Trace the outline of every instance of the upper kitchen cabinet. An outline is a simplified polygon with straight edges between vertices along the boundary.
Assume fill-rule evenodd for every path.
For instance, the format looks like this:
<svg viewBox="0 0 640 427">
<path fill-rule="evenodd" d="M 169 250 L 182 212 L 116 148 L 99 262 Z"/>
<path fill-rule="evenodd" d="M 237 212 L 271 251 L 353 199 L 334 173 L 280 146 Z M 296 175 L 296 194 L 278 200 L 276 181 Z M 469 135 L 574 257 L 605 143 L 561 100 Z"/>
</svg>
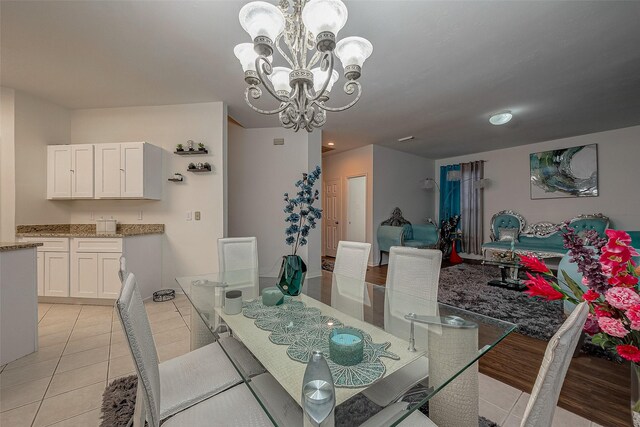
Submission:
<svg viewBox="0 0 640 427">
<path fill-rule="evenodd" d="M 161 199 L 162 150 L 158 147 L 142 142 L 134 142 L 132 143 L 121 143 L 95 144 L 95 199 Z"/>
<path fill-rule="evenodd" d="M 47 199 L 81 199 L 94 198 L 94 149 L 93 145 L 55 145 L 53 146 L 48 146 L 47 183 Z"/>
</svg>

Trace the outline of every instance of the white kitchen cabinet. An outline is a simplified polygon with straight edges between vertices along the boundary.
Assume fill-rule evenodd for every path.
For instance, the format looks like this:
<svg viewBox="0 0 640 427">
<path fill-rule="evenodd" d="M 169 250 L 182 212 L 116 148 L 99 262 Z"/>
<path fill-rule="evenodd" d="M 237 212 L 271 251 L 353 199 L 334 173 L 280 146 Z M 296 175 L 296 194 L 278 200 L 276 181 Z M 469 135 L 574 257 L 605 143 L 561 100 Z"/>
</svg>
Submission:
<svg viewBox="0 0 640 427">
<path fill-rule="evenodd" d="M 69 252 L 44 252 L 44 296 L 69 297 Z"/>
<path fill-rule="evenodd" d="M 108 298 L 117 299 L 119 295 L 121 287 L 121 282 L 119 278 L 120 258 L 122 254 L 118 253 L 99 253 L 97 261 L 98 263 L 98 272 L 97 276 L 98 280 L 97 286 L 98 294 L 98 298 Z"/>
<path fill-rule="evenodd" d="M 117 299 L 121 286 L 118 274 L 119 268 L 119 260 L 122 255 L 123 243 L 122 238 L 71 238 L 71 267 L 72 271 L 70 287 L 72 297 L 101 298 Z"/>
<path fill-rule="evenodd" d="M 48 146 L 47 167 L 47 199 L 85 199 L 94 197 L 94 146 L 89 144 L 87 145 L 56 145 Z"/>
<path fill-rule="evenodd" d="M 127 143 L 95 144 L 95 198 L 144 199 L 161 199 L 162 150 L 158 147 L 142 142 Z"/>
<path fill-rule="evenodd" d="M 71 259 L 70 297 L 81 297 L 96 298 L 98 295 L 98 254 L 94 253 L 73 253 Z"/>
</svg>

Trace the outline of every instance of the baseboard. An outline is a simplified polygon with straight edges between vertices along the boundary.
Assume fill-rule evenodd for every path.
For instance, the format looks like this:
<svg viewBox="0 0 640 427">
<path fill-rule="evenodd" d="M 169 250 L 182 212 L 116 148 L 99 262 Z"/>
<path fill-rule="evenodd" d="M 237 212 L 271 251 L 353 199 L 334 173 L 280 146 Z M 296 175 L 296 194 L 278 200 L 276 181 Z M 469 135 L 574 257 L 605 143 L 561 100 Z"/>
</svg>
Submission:
<svg viewBox="0 0 640 427">
<path fill-rule="evenodd" d="M 112 306 L 115 304 L 116 299 L 92 298 L 66 297 L 38 296 L 38 303 L 68 304 L 75 305 L 89 305 Z"/>
</svg>

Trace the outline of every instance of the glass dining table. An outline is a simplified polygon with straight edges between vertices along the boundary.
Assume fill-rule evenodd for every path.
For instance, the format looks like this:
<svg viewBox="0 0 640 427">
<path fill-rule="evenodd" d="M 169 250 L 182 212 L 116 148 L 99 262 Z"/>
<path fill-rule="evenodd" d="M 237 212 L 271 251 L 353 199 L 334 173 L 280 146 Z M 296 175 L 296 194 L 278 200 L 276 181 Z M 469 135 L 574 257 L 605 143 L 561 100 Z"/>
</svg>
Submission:
<svg viewBox="0 0 640 427">
<path fill-rule="evenodd" d="M 474 313 L 429 299 L 425 291 L 408 284 L 397 289 L 325 271 L 321 276 L 306 279 L 301 295 L 284 297 L 274 289 L 276 278 L 260 277 L 257 269 L 244 269 L 175 278 L 192 305 L 191 326 L 192 350 L 217 340 L 275 426 L 302 426 L 303 379 L 309 358 L 314 351 L 321 351 L 330 369 L 335 393 L 335 425 L 392 426 L 427 416 L 436 426 L 478 426 L 478 360 L 516 328 L 514 324 Z M 345 331 L 356 334 L 345 350 L 337 347 L 336 335 Z M 345 362 L 340 352 L 353 350 L 351 343 L 358 343 L 357 360 Z"/>
</svg>

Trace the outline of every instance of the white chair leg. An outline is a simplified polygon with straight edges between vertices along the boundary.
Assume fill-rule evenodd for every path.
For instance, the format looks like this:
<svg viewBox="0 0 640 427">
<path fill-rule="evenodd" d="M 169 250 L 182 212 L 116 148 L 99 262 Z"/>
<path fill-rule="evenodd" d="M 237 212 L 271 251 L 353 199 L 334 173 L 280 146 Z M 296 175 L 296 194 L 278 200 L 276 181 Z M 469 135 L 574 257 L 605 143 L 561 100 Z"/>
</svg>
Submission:
<svg viewBox="0 0 640 427">
<path fill-rule="evenodd" d="M 476 362 L 436 394 L 429 402 L 429 418 L 440 427 L 478 427 L 479 403 L 478 365 Z M 429 331 L 429 347 L 428 351 L 430 374 L 429 384 L 436 387 L 440 385 L 456 371 L 460 370 L 465 363 L 473 358 L 478 352 L 478 329 L 455 329 L 443 327 Z"/>
</svg>

